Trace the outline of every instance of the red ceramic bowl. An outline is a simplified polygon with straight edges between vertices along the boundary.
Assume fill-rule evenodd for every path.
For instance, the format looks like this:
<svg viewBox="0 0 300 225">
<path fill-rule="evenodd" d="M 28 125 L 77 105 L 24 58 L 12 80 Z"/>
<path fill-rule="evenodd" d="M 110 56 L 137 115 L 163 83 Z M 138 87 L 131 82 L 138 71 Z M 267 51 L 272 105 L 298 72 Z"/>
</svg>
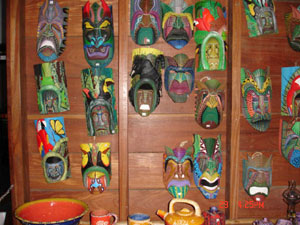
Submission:
<svg viewBox="0 0 300 225">
<path fill-rule="evenodd" d="M 78 224 L 80 220 L 83 216 L 88 210 L 87 204 L 81 201 L 75 199 L 61 198 L 51 198 L 47 199 L 42 199 L 34 201 L 28 202 L 20 206 L 16 209 L 15 214 L 16 218 L 23 224 L 52 224 L 69 225 L 73 225 Z"/>
</svg>

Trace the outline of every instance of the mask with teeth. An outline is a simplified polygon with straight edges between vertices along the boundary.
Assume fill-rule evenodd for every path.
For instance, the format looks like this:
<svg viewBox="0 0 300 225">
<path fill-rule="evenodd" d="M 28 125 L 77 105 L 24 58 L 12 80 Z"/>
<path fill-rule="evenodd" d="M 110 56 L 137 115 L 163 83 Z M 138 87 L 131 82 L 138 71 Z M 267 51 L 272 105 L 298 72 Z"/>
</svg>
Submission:
<svg viewBox="0 0 300 225">
<path fill-rule="evenodd" d="M 88 0 L 83 9 L 83 18 L 82 22 L 83 34 L 84 53 L 87 61 L 91 67 L 104 67 L 108 65 L 112 61 L 114 53 L 114 39 L 113 24 L 112 7 L 107 5 L 104 0 L 101 0 L 102 4 L 102 8 L 98 3 L 94 2 L 91 7 Z"/>
<path fill-rule="evenodd" d="M 243 185 L 246 192 L 254 201 L 259 202 L 263 202 L 265 198 L 269 195 L 270 188 L 272 183 L 272 155 L 268 158 L 264 156 L 261 152 L 255 152 L 252 156 L 248 156 L 248 160 L 243 160 Z"/>
<path fill-rule="evenodd" d="M 150 115 L 155 109 L 158 105 L 160 101 L 161 92 L 162 84 L 161 72 L 161 68 L 164 68 L 165 64 L 163 52 L 153 48 L 139 48 L 133 50 L 133 64 L 131 74 L 131 87 L 129 91 L 129 97 L 130 101 L 134 108 L 137 113 L 144 117 Z"/>
<path fill-rule="evenodd" d="M 241 71 L 241 87 L 243 102 L 243 113 L 246 119 L 253 128 L 259 131 L 263 132 L 267 130 L 269 126 L 271 119 L 271 104 L 272 92 L 271 81 L 269 73 L 269 69 L 265 70 L 261 69 L 258 69 L 251 73 L 249 70 L 242 68 Z"/>
<path fill-rule="evenodd" d="M 37 52 L 40 59 L 46 62 L 49 62 L 57 59 L 58 57 L 63 51 L 65 47 L 66 36 L 66 32 L 68 16 L 68 8 L 61 8 L 58 3 L 54 0 L 46 0 L 44 4 L 41 7 L 39 13 L 39 18 L 37 36 Z"/>
<path fill-rule="evenodd" d="M 81 168 L 83 180 L 84 187 L 86 187 L 92 195 L 93 194 L 101 193 L 109 187 L 111 178 L 111 151 L 109 142 L 104 142 L 102 143 L 94 143 L 96 144 L 89 143 L 81 144 L 80 146 L 82 153 L 82 161 Z"/>
<path fill-rule="evenodd" d="M 221 141 L 221 137 L 222 136 L 218 135 L 217 139 L 213 138 L 209 138 L 203 139 L 199 134 L 194 134 L 194 144 L 193 142 L 194 150 L 194 170 L 193 168 L 194 181 L 197 187 L 201 192 L 205 198 L 210 199 L 215 199 L 219 191 L 220 179 L 222 171 L 222 164 Z"/>
<path fill-rule="evenodd" d="M 70 177 L 70 164 L 67 145 L 68 139 L 66 136 L 64 125 L 64 121 L 63 117 L 55 117 L 53 118 L 48 118 L 36 120 L 34 122 L 37 133 L 37 138 L 38 148 L 40 153 L 42 157 L 42 165 L 45 179 L 49 183 L 53 183 L 57 182 L 62 181 Z"/>
<path fill-rule="evenodd" d="M 131 0 L 131 22 L 130 20 L 131 25 L 130 29 L 132 38 L 136 44 L 143 45 L 151 45 L 155 43 L 160 36 L 161 28 L 161 15 L 160 0 Z"/>
<path fill-rule="evenodd" d="M 285 15 L 285 23 L 286 27 L 287 37 L 290 47 L 296 51 L 300 51 L 300 6 L 299 6 L 296 8 L 295 6 L 291 5 L 292 10 L 293 11 Z"/>
</svg>

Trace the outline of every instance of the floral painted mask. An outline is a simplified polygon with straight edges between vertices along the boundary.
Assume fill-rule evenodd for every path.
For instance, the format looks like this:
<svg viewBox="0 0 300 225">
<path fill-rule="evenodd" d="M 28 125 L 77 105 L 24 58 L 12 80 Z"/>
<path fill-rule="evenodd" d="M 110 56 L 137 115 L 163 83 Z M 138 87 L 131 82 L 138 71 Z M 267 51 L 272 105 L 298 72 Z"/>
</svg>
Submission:
<svg viewBox="0 0 300 225">
<path fill-rule="evenodd" d="M 114 37 L 113 26 L 112 7 L 107 6 L 105 0 L 101 0 L 102 4 L 102 7 L 95 2 L 90 6 L 89 0 L 83 8 L 83 22 L 82 20 L 83 35 L 84 53 L 87 61 L 91 67 L 104 67 L 108 65 L 112 61 L 114 53 Z"/>
<path fill-rule="evenodd" d="M 155 43 L 159 37 L 161 32 L 161 9 L 159 0 L 131 0 L 131 25 L 130 29 L 132 38 L 136 44 L 143 45 L 151 45 Z"/>
<path fill-rule="evenodd" d="M 158 105 L 160 101 L 161 91 L 162 86 L 161 69 L 165 66 L 163 53 L 157 49 L 149 48 L 139 48 L 133 50 L 133 64 L 131 74 L 131 87 L 129 91 L 129 97 L 130 101 L 134 108 L 137 113 L 144 117 L 150 115 L 155 109 Z"/>
<path fill-rule="evenodd" d="M 287 38 L 290 45 L 292 49 L 293 49 L 296 51 L 300 51 L 300 6 L 297 7 L 297 8 L 291 5 L 292 10 L 293 11 L 285 15 L 285 22 L 287 34 Z"/>
<path fill-rule="evenodd" d="M 194 59 L 190 59 L 184 54 L 178 54 L 173 57 L 165 56 L 166 60 L 166 66 L 164 79 L 165 83 L 165 87 L 171 99 L 175 102 L 186 102 L 189 95 L 192 91 L 194 86 Z"/>
<path fill-rule="evenodd" d="M 163 37 L 165 41 L 173 47 L 177 49 L 181 49 L 189 42 L 193 35 L 193 6 L 187 6 L 184 0 L 172 0 L 170 4 L 161 3 L 163 18 L 162 27 Z"/>
<path fill-rule="evenodd" d="M 224 104 L 225 100 L 224 91 L 221 87 L 220 81 L 207 77 L 206 81 L 204 82 L 201 81 L 197 83 L 196 93 L 195 110 L 195 118 L 196 122 L 204 128 L 208 129 L 212 129 L 218 127 L 221 121 L 223 116 Z"/>
<path fill-rule="evenodd" d="M 58 57 L 63 51 L 65 47 L 66 36 L 66 32 L 68 16 L 68 8 L 61 8 L 55 0 L 46 0 L 44 4 L 41 7 L 39 13 L 39 18 L 37 36 L 37 52 L 40 59 L 46 62 L 49 62 L 57 59 Z"/>
<path fill-rule="evenodd" d="M 48 183 L 53 183 L 64 180 L 70 177 L 70 164 L 67 145 L 68 139 L 66 136 L 64 125 L 64 121 L 63 117 L 55 117 L 53 118 L 48 118 L 36 120 L 34 122 L 37 133 L 37 138 L 38 148 L 40 153 L 42 157 L 42 165 L 44 173 L 45 178 Z"/>
<path fill-rule="evenodd" d="M 243 185 L 246 192 L 254 201 L 259 202 L 263 202 L 265 198 L 269 195 L 271 184 L 272 186 L 272 155 L 268 158 L 264 156 L 261 152 L 255 152 L 252 156 L 248 156 L 248 160 L 243 160 Z"/>
<path fill-rule="evenodd" d="M 271 81 L 269 73 L 269 69 L 265 70 L 261 69 L 257 69 L 252 74 L 249 70 L 242 68 L 241 71 L 241 77 L 243 105 L 243 113 L 245 117 L 252 127 L 257 130 L 263 132 L 267 130 L 269 126 L 271 119 L 271 104 L 272 92 Z"/>
<path fill-rule="evenodd" d="M 218 135 L 217 139 L 213 138 L 209 138 L 203 139 L 199 134 L 194 134 L 194 144 L 193 142 L 194 150 L 194 169 L 193 171 L 195 184 L 204 196 L 205 198 L 210 199 L 215 199 L 219 191 L 220 179 L 222 171 L 222 164 L 221 141 L 221 137 L 222 136 Z"/>
<path fill-rule="evenodd" d="M 111 178 L 111 151 L 109 142 L 102 143 L 98 143 L 94 144 L 90 143 L 86 144 L 81 144 L 80 146 L 82 153 L 82 166 L 81 168 L 84 186 L 88 189 L 91 194 L 101 193 L 109 187 Z"/>
</svg>

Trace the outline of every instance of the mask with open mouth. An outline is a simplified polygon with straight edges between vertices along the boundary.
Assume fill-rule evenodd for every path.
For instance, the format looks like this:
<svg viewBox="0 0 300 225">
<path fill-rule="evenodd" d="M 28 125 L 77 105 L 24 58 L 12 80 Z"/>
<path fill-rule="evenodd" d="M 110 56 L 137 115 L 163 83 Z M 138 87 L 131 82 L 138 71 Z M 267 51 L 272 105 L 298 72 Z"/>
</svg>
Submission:
<svg viewBox="0 0 300 225">
<path fill-rule="evenodd" d="M 271 184 L 272 186 L 272 155 L 268 158 L 264 156 L 261 152 L 255 152 L 252 156 L 248 156 L 248 160 L 243 160 L 243 185 L 246 192 L 254 201 L 259 202 L 263 202 L 265 198 L 269 195 Z"/>
<path fill-rule="evenodd" d="M 193 172 L 194 176 L 194 181 L 197 187 L 201 192 L 205 198 L 210 199 L 215 199 L 219 191 L 220 179 L 222 171 L 222 164 L 221 141 L 221 137 L 222 136 L 218 135 L 217 139 L 213 138 L 209 138 L 203 139 L 199 134 L 194 134 L 194 144 L 193 142 L 194 150 L 194 168 Z"/>
<path fill-rule="evenodd" d="M 288 41 L 291 48 L 296 51 L 300 51 L 300 6 L 299 6 L 296 8 L 295 6 L 291 5 L 292 12 L 285 14 L 285 21 L 287 36 Z"/>
</svg>

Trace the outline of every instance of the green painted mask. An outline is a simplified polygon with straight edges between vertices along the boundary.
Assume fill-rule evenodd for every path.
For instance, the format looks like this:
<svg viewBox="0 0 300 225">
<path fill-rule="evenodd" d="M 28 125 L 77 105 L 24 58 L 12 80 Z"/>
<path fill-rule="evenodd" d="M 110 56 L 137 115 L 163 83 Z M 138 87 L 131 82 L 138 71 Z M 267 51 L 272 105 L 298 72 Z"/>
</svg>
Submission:
<svg viewBox="0 0 300 225">
<path fill-rule="evenodd" d="M 300 6 L 297 7 L 297 8 L 292 5 L 291 6 L 292 12 L 285 14 L 285 21 L 287 36 L 288 41 L 292 49 L 293 49 L 296 51 L 300 51 Z"/>
</svg>

